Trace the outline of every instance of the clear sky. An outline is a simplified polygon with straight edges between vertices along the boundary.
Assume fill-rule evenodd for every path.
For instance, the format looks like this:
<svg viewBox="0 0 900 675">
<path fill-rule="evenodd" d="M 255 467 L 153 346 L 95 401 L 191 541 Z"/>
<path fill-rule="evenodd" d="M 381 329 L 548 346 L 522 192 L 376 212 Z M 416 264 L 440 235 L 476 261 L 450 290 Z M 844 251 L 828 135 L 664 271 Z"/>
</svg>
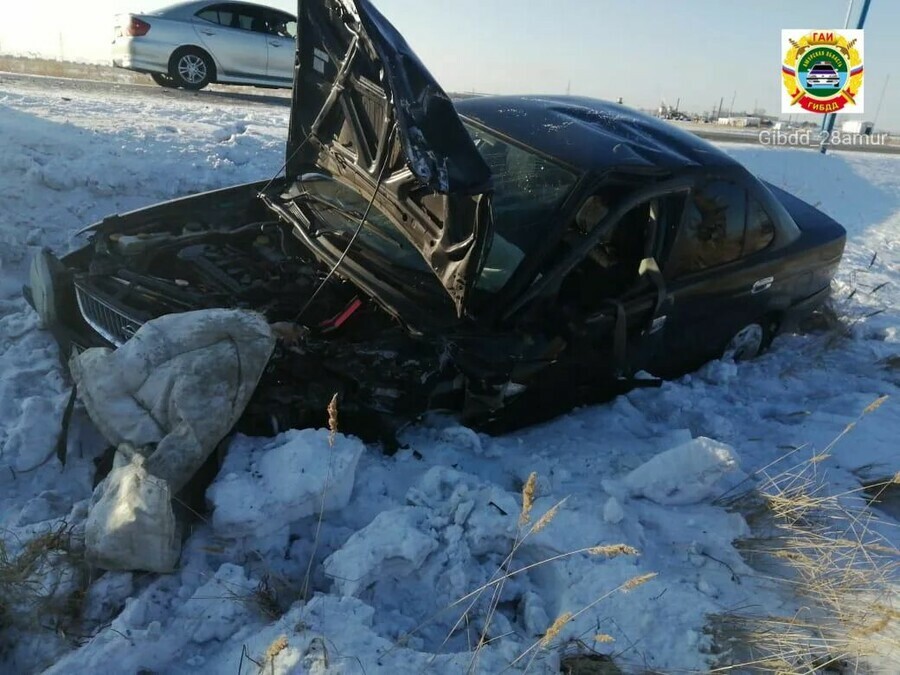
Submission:
<svg viewBox="0 0 900 675">
<path fill-rule="evenodd" d="M 653 109 L 662 101 L 696 113 L 714 108 L 722 97 L 727 112 L 734 96 L 734 111 L 762 108 L 776 114 L 780 105 L 781 28 L 842 28 L 850 0 L 376 0 L 375 4 L 396 25 L 447 91 L 493 93 L 564 93 L 569 87 L 572 93 L 610 99 L 622 96 L 628 105 Z M 95 61 L 107 60 L 112 34 L 112 15 L 118 12 L 149 10 L 171 3 L 157 0 L 5 0 L 0 17 L 0 51 Z M 873 0 L 866 26 L 866 111 L 862 118 L 873 120 L 887 76 L 891 78 L 878 119 L 878 127 L 900 131 L 900 0 Z M 295 11 L 294 0 L 270 0 L 269 4 Z M 855 0 L 853 21 L 863 2 Z"/>
</svg>

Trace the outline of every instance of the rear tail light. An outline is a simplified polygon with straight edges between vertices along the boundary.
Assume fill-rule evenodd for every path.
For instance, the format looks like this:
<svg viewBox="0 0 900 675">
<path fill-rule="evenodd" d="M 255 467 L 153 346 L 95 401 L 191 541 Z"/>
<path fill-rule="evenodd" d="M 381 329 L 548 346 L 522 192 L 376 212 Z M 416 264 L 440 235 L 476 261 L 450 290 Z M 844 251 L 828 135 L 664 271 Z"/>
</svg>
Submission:
<svg viewBox="0 0 900 675">
<path fill-rule="evenodd" d="M 131 17 L 129 24 L 125 27 L 125 35 L 134 37 L 143 36 L 147 34 L 151 28 L 150 24 L 136 17 Z"/>
</svg>

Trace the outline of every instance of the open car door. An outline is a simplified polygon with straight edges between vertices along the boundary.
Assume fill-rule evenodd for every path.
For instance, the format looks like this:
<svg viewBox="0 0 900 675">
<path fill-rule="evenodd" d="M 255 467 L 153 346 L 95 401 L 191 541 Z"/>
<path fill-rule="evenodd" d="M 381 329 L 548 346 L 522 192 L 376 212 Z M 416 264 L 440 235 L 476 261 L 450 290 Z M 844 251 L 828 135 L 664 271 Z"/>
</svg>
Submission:
<svg viewBox="0 0 900 675">
<path fill-rule="evenodd" d="M 288 180 L 296 180 L 308 173 L 324 170 L 391 215 L 396 227 L 420 252 L 447 291 L 462 316 L 482 258 L 490 226 L 491 173 L 453 107 L 451 101 L 393 26 L 366 0 L 298 0 L 298 46 L 286 167 Z"/>
</svg>

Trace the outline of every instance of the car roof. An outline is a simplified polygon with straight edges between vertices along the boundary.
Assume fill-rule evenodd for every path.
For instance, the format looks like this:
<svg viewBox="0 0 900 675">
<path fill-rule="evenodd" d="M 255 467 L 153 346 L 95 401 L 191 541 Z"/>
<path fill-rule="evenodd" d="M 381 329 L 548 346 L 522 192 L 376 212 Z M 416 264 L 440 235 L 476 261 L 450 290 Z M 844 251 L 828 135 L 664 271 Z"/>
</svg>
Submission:
<svg viewBox="0 0 900 675">
<path fill-rule="evenodd" d="M 148 15 L 159 15 L 157 16 L 194 14 L 201 9 L 209 6 L 220 5 L 229 5 L 229 4 L 249 6 L 255 8 L 268 10 L 287 15 L 294 16 L 289 12 L 282 9 L 250 1 L 240 0 L 190 0 L 183 2 L 178 2 L 145 13 Z"/>
<path fill-rule="evenodd" d="M 652 117 L 616 103 L 583 97 L 561 96 L 489 96 L 468 98 L 453 103 L 463 117 L 582 171 L 602 171 L 622 168 L 670 170 L 691 167 L 740 167 L 739 163 L 711 144 L 695 135 Z"/>
</svg>

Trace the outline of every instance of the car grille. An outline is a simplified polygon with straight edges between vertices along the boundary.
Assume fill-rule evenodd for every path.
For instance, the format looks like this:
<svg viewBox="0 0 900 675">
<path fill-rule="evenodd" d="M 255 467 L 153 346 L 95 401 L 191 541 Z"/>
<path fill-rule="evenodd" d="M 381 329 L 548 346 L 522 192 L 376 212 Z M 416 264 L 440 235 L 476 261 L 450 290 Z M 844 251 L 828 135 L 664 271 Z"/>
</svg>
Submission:
<svg viewBox="0 0 900 675">
<path fill-rule="evenodd" d="M 110 303 L 98 297 L 90 291 L 77 284 L 75 288 L 77 301 L 81 315 L 92 328 L 105 339 L 116 346 L 120 346 L 134 335 L 143 323 L 134 319 L 117 309 Z"/>
</svg>

